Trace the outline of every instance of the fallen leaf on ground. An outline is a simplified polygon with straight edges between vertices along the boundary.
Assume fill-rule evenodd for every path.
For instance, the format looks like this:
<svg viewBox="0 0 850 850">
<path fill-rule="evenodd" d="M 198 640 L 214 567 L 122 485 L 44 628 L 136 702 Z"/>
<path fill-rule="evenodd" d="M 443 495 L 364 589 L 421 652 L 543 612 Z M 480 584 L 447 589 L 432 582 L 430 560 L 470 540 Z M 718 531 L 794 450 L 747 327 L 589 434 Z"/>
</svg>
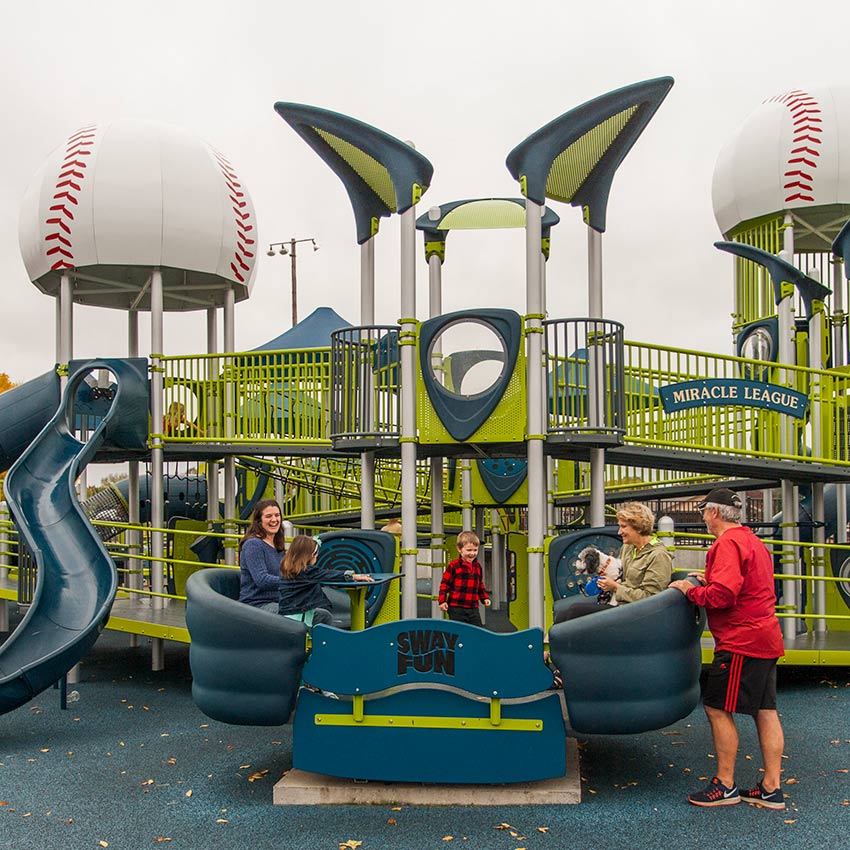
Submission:
<svg viewBox="0 0 850 850">
<path fill-rule="evenodd" d="M 536 829 L 537 831 L 542 833 L 546 833 L 549 831 L 549 827 L 537 827 Z"/>
<path fill-rule="evenodd" d="M 187 797 L 191 797 L 193 793 L 194 792 L 190 789 L 185 792 L 185 796 Z"/>
<path fill-rule="evenodd" d="M 392 825 L 396 825 L 397 821 L 393 818 L 389 818 L 387 821 L 388 824 Z"/>
<path fill-rule="evenodd" d="M 350 848 L 350 850 L 355 850 L 362 845 L 362 841 L 358 841 L 352 839 L 347 841 L 339 844 L 341 850 L 344 848 Z"/>
<path fill-rule="evenodd" d="M 792 824 L 796 823 L 796 819 L 786 819 L 785 818 L 784 823 L 788 824 Z"/>
</svg>

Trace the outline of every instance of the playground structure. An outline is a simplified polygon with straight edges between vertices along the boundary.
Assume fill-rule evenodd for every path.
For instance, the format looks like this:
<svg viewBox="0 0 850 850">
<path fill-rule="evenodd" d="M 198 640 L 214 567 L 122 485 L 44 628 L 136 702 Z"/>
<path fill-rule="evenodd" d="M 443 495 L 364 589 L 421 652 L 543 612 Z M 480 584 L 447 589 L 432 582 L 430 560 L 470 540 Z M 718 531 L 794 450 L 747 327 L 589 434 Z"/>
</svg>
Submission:
<svg viewBox="0 0 850 850">
<path fill-rule="evenodd" d="M 314 693 L 296 720 L 304 767 L 327 772 L 326 754 L 368 728 L 372 747 L 392 749 L 396 732 L 386 718 L 413 718 L 413 696 L 391 701 L 384 714 L 363 708 L 380 704 L 387 687 L 431 683 L 411 670 L 369 678 L 369 669 L 339 669 L 355 642 L 378 660 L 417 612 L 420 525 L 429 524 L 433 597 L 451 537 L 447 529 L 474 526 L 489 533 L 494 598 L 508 607 L 517 636 L 477 636 L 438 620 L 435 601 L 421 627 L 468 644 L 472 658 L 499 657 L 523 641 L 535 664 L 511 660 L 509 677 L 484 667 L 453 682 L 471 697 L 434 697 L 409 776 L 378 764 L 374 778 L 481 781 L 473 775 L 447 777 L 427 758 L 442 720 L 470 718 L 497 738 L 496 761 L 508 766 L 544 713 L 547 744 L 554 730 L 541 645 L 555 599 L 580 591 L 572 563 L 589 538 L 610 547 L 620 543 L 606 525 L 606 504 L 630 498 L 692 499 L 722 479 L 745 491 L 781 490 L 781 537 L 776 546 L 788 663 L 850 663 L 847 522 L 847 270 L 835 261 L 850 253 L 843 174 L 829 204 L 814 204 L 817 186 L 792 199 L 755 198 L 736 221 L 723 205 L 721 249 L 736 255 L 736 355 L 718 355 L 629 341 L 621 324 L 604 318 L 601 255 L 608 194 L 617 169 L 674 83 L 665 77 L 610 92 L 559 117 L 514 148 L 506 161 L 523 197 L 456 200 L 414 216 L 434 171 L 427 159 L 407 144 L 359 121 L 314 107 L 279 102 L 275 109 L 342 180 L 351 201 L 361 253 L 361 314 L 358 326 L 332 318 L 325 344 L 287 344 L 234 353 L 233 305 L 250 294 L 257 234 L 251 200 L 225 156 L 171 128 L 115 125 L 84 128 L 49 160 L 24 202 L 20 239 L 33 283 L 57 298 L 57 362 L 72 365 L 72 305 L 81 302 L 128 311 L 128 360 L 97 361 L 73 370 L 60 408 L 57 376 L 45 376 L 0 398 L 0 449 L 8 462 L 21 455 L 8 479 L 9 505 L 38 566 L 38 584 L 23 629 L 45 618 L 76 634 L 73 651 L 33 645 L 24 664 L 13 655 L 26 642 L 16 634 L 0 649 L 1 710 L 21 704 L 73 666 L 112 610 L 107 625 L 152 638 L 154 668 L 164 664 L 163 639 L 189 640 L 207 654 L 204 711 L 231 722 L 287 722 L 300 678 L 349 698 L 336 705 Z M 401 517 L 400 547 L 379 560 L 383 571 L 399 570 L 403 578 L 372 603 L 374 626 L 324 644 L 326 629 L 317 626 L 313 654 L 305 666 L 303 629 L 277 627 L 292 654 L 278 691 L 238 704 L 264 670 L 244 671 L 238 634 L 209 629 L 226 610 L 236 626 L 261 624 L 233 614 L 233 574 L 203 569 L 188 580 L 188 612 L 168 589 L 168 569 L 186 574 L 219 559 L 195 554 L 221 548 L 224 565 L 234 566 L 239 521 L 261 495 L 276 495 L 288 517 L 312 532 L 348 525 L 361 531 L 338 531 L 351 558 L 382 517 Z M 565 696 L 574 730 L 611 733 L 657 728 L 686 715 L 696 702 L 701 625 L 677 592 L 606 614 L 605 653 L 633 651 L 632 675 L 610 683 L 585 675 L 578 648 L 601 647 L 593 623 L 557 625 L 550 632 L 552 654 L 571 682 Z M 78 529 L 62 552 L 92 545 L 101 565 L 97 595 L 86 605 L 57 591 L 68 559 L 44 550 L 57 516 L 28 512 L 22 498 L 36 477 L 48 491 L 70 487 L 87 460 L 128 461 L 127 486 L 114 488 L 113 513 L 95 504 L 96 528 L 108 527 L 129 570 L 118 600 L 111 559 L 75 506 Z M 526 233 L 526 314 L 490 308 L 443 314 L 439 288 L 451 230 L 522 226 Z M 560 217 L 546 204 L 553 200 L 581 207 L 588 230 L 588 311 L 580 318 L 547 318 L 545 266 Z M 374 243 L 381 219 L 399 214 L 401 319 L 390 326 L 374 321 Z M 135 424 L 149 422 L 132 439 L 114 438 L 109 423 L 124 420 L 122 378 L 138 352 L 138 310 L 152 313 L 148 408 L 132 407 Z M 164 355 L 162 311 L 205 309 L 209 351 L 193 357 Z M 92 157 L 78 180 L 74 202 L 96 223 L 88 233 L 66 218 L 59 177 L 84 161 L 81 150 Z M 177 510 L 165 462 L 188 464 L 183 479 L 198 486 L 195 515 Z M 415 238 L 422 231 L 430 284 L 429 319 L 417 321 Z M 40 459 L 51 475 L 40 479 L 31 471 L 32 455 L 61 421 L 63 452 Z M 162 180 L 129 179 L 119 162 L 132 155 L 141 175 L 161 174 L 146 153 L 153 144 L 164 150 Z M 453 331 L 485 328 L 488 348 L 451 350 Z M 541 715 L 513 716 L 503 698 L 536 702 Z M 189 220 L 198 236 L 192 247 L 168 237 Z M 811 489 L 809 526 L 799 524 L 800 486 Z M 831 289 L 805 272 L 833 267 Z M 224 351 L 217 350 L 216 308 L 223 308 Z M 556 775 L 563 766 L 542 760 L 536 778 Z M 303 717 L 337 716 L 318 733 Z M 166 540 L 183 540 L 182 558 L 166 552 Z M 192 619 L 192 587 L 207 604 Z M 179 427 L 166 427 L 173 404 L 181 406 Z M 715 194 L 728 199 L 724 184 L 721 157 Z M 604 709 L 617 702 L 631 706 L 627 717 Z M 489 386 L 474 383 L 482 366 L 489 370 Z M 573 506 L 586 507 L 583 523 L 572 521 Z M 4 598 L 20 598 L 4 575 Z M 6 563 L 16 544 L 5 532 Z M 772 520 L 772 499 L 765 499 L 764 521 Z M 64 623 L 69 608 L 78 609 L 78 621 Z M 93 201 L 92 184 L 110 188 Z M 475 713 L 474 696 L 489 698 Z M 169 517 L 187 525 L 167 530 Z"/>
</svg>

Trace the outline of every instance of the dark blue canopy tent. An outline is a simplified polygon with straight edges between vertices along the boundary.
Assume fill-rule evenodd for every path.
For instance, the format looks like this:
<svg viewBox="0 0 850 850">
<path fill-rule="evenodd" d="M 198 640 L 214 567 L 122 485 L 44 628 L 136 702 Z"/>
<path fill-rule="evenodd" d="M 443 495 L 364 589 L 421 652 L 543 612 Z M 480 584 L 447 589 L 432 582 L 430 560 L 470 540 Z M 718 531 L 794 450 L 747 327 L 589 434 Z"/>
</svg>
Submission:
<svg viewBox="0 0 850 850">
<path fill-rule="evenodd" d="M 273 339 L 259 346 L 251 351 L 285 351 L 310 348 L 331 348 L 331 333 L 336 330 L 353 326 L 330 307 L 319 307 L 308 316 L 296 325 Z"/>
<path fill-rule="evenodd" d="M 320 415 L 318 396 L 322 392 L 316 385 L 316 366 L 323 362 L 330 362 L 331 335 L 333 331 L 352 326 L 330 307 L 320 307 L 292 328 L 252 350 L 253 357 L 243 359 L 241 365 L 248 367 L 258 380 L 259 385 L 255 392 L 248 391 L 242 398 L 240 414 L 267 432 L 280 435 L 289 434 L 297 426 L 295 420 L 314 419 Z M 269 351 L 268 357 L 257 357 L 257 353 Z M 271 352 L 293 352 L 288 354 Z"/>
</svg>

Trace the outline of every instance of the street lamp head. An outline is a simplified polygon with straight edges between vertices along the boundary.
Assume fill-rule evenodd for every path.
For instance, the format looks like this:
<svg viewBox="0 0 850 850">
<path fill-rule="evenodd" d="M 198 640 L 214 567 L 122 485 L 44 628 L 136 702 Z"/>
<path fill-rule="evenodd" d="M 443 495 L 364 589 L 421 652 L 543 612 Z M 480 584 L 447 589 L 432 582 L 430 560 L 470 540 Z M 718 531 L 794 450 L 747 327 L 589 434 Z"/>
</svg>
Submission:
<svg viewBox="0 0 850 850">
<path fill-rule="evenodd" d="M 267 255 L 269 256 L 273 256 L 276 254 L 275 253 L 274 249 L 270 246 L 267 252 Z"/>
<path fill-rule="evenodd" d="M 279 252 L 280 255 L 286 255 L 289 253 L 287 249 L 285 247 L 281 246 Z"/>
</svg>

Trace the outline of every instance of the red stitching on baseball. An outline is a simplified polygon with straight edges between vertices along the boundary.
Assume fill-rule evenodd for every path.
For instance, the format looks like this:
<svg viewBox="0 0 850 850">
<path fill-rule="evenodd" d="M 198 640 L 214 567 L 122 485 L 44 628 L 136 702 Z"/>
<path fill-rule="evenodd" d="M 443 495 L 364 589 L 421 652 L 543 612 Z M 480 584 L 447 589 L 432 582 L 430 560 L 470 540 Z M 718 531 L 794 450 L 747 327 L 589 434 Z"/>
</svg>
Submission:
<svg viewBox="0 0 850 850">
<path fill-rule="evenodd" d="M 805 91 L 797 88 L 786 93 L 768 98 L 766 102 L 780 103 L 786 106 L 792 118 L 792 141 L 787 160 L 788 169 L 783 176 L 787 178 L 800 178 L 782 185 L 785 190 L 798 189 L 784 198 L 786 203 L 793 201 L 814 202 L 813 186 L 815 170 L 820 153 L 815 147 L 822 144 L 822 110 L 816 97 Z M 810 174 L 800 168 L 801 164 L 808 167 Z M 803 194 L 800 189 L 813 194 Z"/>
<path fill-rule="evenodd" d="M 250 273 L 255 255 L 245 246 L 254 244 L 254 240 L 247 237 L 247 233 L 253 230 L 253 225 L 246 222 L 252 217 L 246 199 L 245 194 L 242 190 L 242 185 L 231 163 L 218 150 L 212 149 L 213 154 L 221 172 L 226 186 L 234 215 L 236 249 L 230 267 L 234 275 L 239 282 L 244 283 L 246 279 L 242 272 Z"/>
<path fill-rule="evenodd" d="M 72 239 L 72 230 L 67 221 L 74 222 L 74 214 L 65 203 L 75 206 L 79 205 L 78 195 L 81 191 L 87 164 L 81 157 L 91 156 L 91 148 L 95 142 L 97 126 L 91 125 L 77 130 L 68 137 L 63 158 L 54 186 L 53 200 L 62 202 L 49 206 L 49 212 L 57 214 L 44 220 L 50 227 L 44 238 L 46 256 L 52 258 L 57 254 L 61 256 L 51 266 L 52 271 L 75 268 Z"/>
</svg>

